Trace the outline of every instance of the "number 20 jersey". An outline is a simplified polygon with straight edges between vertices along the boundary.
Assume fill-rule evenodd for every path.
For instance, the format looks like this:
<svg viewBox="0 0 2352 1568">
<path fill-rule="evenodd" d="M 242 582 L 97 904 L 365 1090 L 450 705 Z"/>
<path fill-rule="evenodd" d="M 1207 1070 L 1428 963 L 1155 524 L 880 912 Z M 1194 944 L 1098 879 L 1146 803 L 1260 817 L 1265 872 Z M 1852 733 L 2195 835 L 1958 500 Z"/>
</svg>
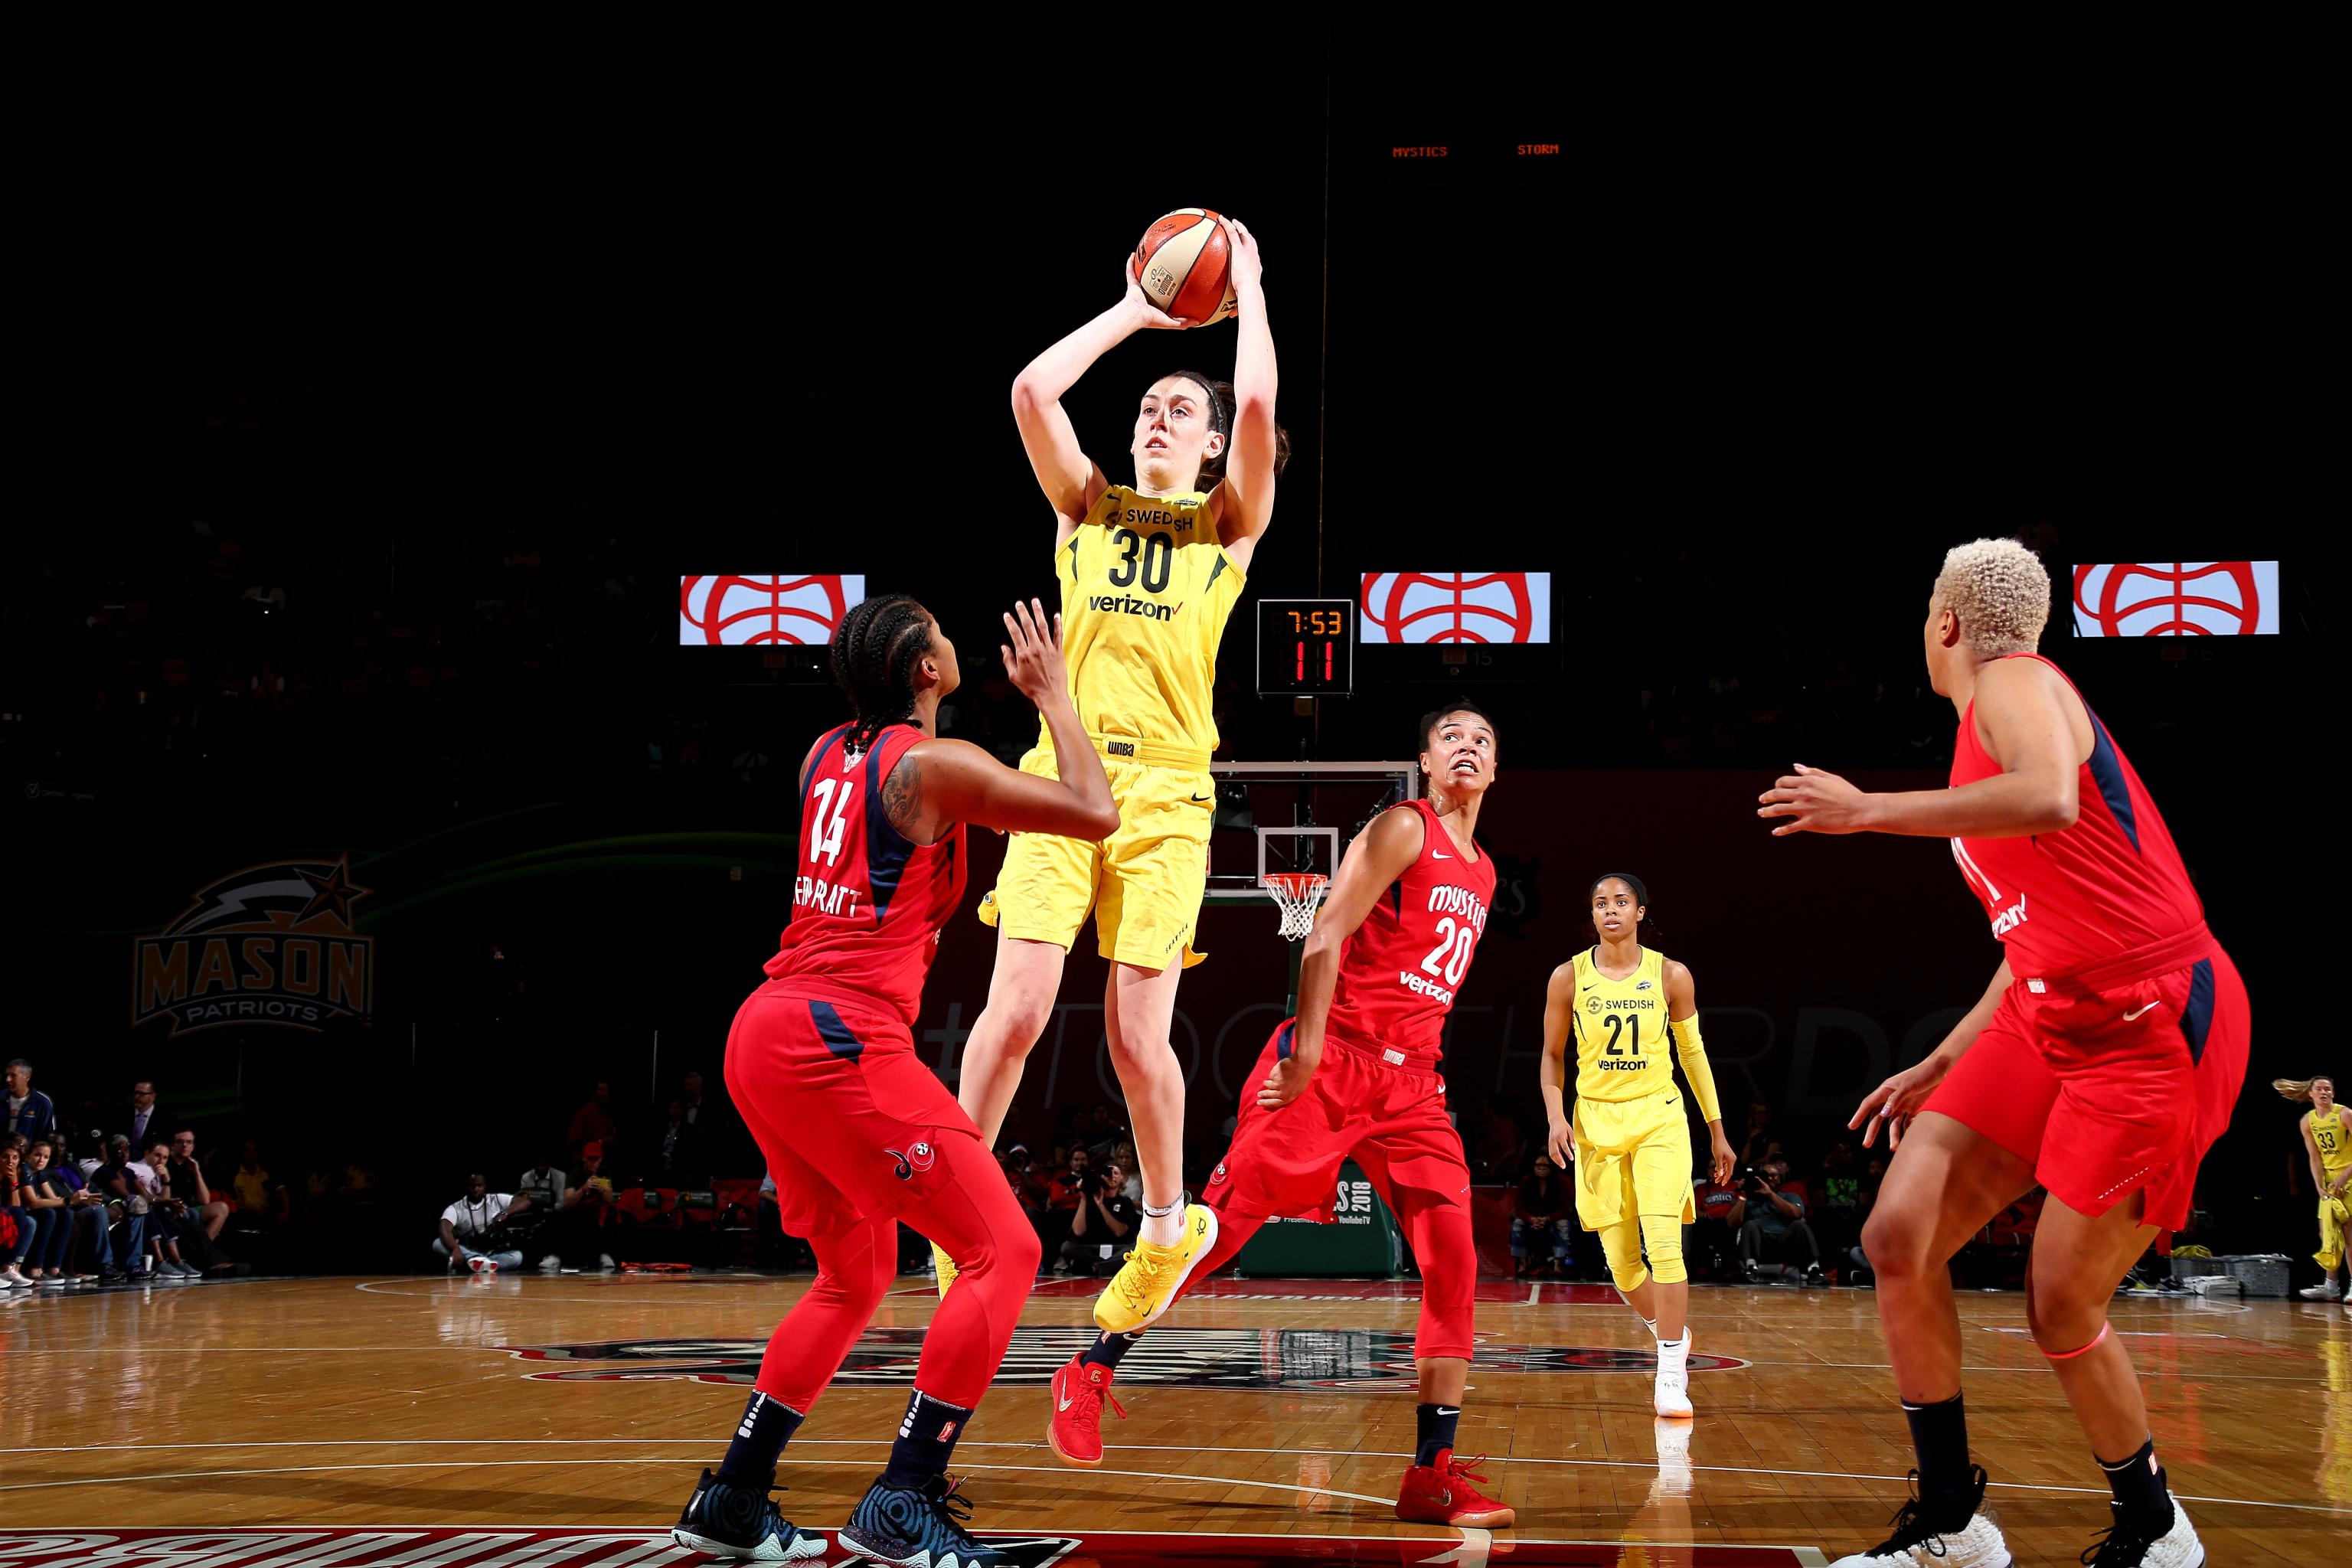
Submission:
<svg viewBox="0 0 2352 1568">
<path fill-rule="evenodd" d="M 1155 498 L 1115 483 L 1097 500 L 1074 534 L 1057 552 L 1065 648 L 1074 705 L 1087 731 L 1097 736 L 1124 737 L 1206 755 L 1217 746 L 1213 691 L 1217 647 L 1245 580 L 1223 550 L 1205 495 L 1197 491 Z M 1051 746 L 1041 722 L 1039 745 Z"/>
<path fill-rule="evenodd" d="M 940 932 L 960 900 L 965 879 L 965 826 L 959 822 L 932 845 L 916 845 L 892 826 L 882 800 L 883 783 L 909 750 L 928 738 L 911 725 L 887 726 L 866 752 L 847 751 L 848 725 L 825 733 L 812 753 L 803 784 L 793 911 L 776 954 L 764 965 L 773 990 L 855 1006 L 866 1013 L 896 1014 L 910 1029 L 919 1011 L 922 985 L 937 951 Z"/>
<path fill-rule="evenodd" d="M 1496 879 L 1491 857 L 1481 851 L 1476 861 L 1468 860 L 1427 799 L 1415 799 L 1391 809 L 1415 811 L 1424 819 L 1422 854 L 1379 899 L 1343 950 L 1335 994 L 1326 1023 L 1327 1035 L 1397 1066 L 1411 1060 L 1433 1066 L 1440 1056 L 1444 1022 L 1468 972 L 1494 894 Z"/>
</svg>

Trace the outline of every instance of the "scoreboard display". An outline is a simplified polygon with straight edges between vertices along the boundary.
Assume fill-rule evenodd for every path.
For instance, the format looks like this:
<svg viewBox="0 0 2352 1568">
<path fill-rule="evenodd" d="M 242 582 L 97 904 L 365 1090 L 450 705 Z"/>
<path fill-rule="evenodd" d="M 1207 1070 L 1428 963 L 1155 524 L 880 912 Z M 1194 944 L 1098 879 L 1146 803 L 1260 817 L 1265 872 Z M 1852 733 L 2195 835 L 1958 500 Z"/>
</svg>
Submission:
<svg viewBox="0 0 2352 1568">
<path fill-rule="evenodd" d="M 1354 601 L 1345 598 L 1268 598 L 1258 601 L 1256 684 L 1260 695 L 1320 696 L 1351 694 L 1359 609 Z"/>
</svg>

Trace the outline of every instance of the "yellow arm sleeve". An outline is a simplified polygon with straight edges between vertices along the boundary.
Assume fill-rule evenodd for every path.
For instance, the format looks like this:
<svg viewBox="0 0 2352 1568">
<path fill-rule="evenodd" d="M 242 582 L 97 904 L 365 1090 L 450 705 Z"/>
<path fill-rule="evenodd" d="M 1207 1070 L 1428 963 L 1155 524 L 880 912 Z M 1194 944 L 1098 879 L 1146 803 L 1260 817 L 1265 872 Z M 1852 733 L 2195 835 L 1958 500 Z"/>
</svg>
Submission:
<svg viewBox="0 0 2352 1568">
<path fill-rule="evenodd" d="M 1670 1022 L 1675 1039 L 1677 1058 L 1690 1088 L 1699 1105 L 1703 1121 L 1720 1121 L 1721 1114 L 1716 1086 L 1701 1037 L 1699 1016 L 1695 1012 L 1690 1017 Z"/>
</svg>

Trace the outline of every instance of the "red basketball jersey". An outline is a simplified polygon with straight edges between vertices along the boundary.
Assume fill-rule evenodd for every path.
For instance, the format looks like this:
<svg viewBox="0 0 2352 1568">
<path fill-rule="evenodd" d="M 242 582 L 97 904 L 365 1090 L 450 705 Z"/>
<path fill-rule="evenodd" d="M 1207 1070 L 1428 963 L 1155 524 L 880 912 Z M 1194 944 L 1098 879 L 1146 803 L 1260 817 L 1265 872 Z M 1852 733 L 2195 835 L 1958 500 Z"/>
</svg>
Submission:
<svg viewBox="0 0 2352 1568">
<path fill-rule="evenodd" d="M 911 1026 L 919 1011 L 922 984 L 936 953 L 940 932 L 961 899 L 965 879 L 965 828 L 959 823 L 933 845 L 915 845 L 891 826 L 880 799 L 884 782 L 910 748 L 927 737 L 908 724 L 887 726 L 866 752 L 850 752 L 846 724 L 829 732 L 817 743 L 804 779 L 794 910 L 766 973 L 790 984 L 793 993 L 894 1010 Z"/>
<path fill-rule="evenodd" d="M 2095 745 L 2078 777 L 2078 817 L 2074 826 L 2053 834 L 1987 839 L 1952 839 L 1953 853 L 1970 889 L 1986 903 L 1995 936 L 2006 944 L 2011 972 L 2021 979 L 2065 977 L 2095 966 L 2106 980 L 2136 979 L 2183 967 L 2202 954 L 2210 940 L 2198 897 L 2167 826 L 2143 783 L 2085 701 Z M 1950 782 L 1954 788 L 2002 772 L 1976 738 L 1972 702 L 1958 729 Z"/>
<path fill-rule="evenodd" d="M 1496 881 L 1492 860 L 1485 853 L 1469 861 L 1425 798 L 1391 808 L 1414 811 L 1423 817 L 1424 843 L 1420 856 L 1378 901 L 1345 946 L 1326 1033 L 1395 1063 L 1412 1058 L 1433 1064 L 1439 1055 L 1444 1021 L 1467 973 L 1486 920 Z"/>
</svg>

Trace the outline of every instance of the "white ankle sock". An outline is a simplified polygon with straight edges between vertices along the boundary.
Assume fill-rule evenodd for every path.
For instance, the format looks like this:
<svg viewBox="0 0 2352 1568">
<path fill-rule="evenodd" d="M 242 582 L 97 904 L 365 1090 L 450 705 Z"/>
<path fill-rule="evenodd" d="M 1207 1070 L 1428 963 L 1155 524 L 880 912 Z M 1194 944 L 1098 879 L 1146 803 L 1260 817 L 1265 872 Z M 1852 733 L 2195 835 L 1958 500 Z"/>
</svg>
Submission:
<svg viewBox="0 0 2352 1568">
<path fill-rule="evenodd" d="M 1145 1215 L 1139 1226 L 1139 1238 L 1155 1246 L 1169 1247 L 1176 1245 L 1182 1238 L 1184 1211 L 1181 1204 L 1172 1213 L 1163 1215 Z"/>
</svg>

